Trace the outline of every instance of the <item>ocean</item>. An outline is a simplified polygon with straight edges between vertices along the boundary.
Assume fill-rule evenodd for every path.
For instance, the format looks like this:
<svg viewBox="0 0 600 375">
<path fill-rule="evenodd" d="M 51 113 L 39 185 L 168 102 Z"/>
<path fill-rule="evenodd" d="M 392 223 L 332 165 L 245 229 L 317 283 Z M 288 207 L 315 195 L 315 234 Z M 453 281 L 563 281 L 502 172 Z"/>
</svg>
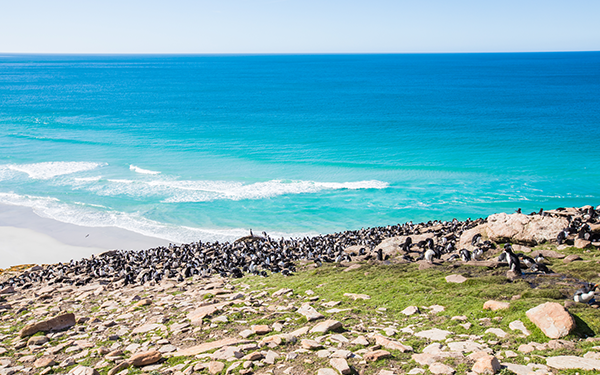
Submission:
<svg viewBox="0 0 600 375">
<path fill-rule="evenodd" d="M 0 204 L 30 207 L 40 216 L 83 226 L 120 228 L 176 242 L 230 241 L 253 232 L 286 237 L 297 237 L 399 223 L 484 217 L 497 212 L 530 211 L 600 203 L 600 52 L 555 53 L 340 55 L 225 55 L 221 56 L 121 55 L 0 55 Z"/>
</svg>

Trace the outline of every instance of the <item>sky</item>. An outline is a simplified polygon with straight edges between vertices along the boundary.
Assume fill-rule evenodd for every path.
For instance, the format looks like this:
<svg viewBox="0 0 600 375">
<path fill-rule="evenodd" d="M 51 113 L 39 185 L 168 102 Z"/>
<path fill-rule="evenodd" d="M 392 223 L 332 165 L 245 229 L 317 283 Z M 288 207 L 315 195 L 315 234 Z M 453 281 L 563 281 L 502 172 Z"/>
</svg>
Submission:
<svg viewBox="0 0 600 375">
<path fill-rule="evenodd" d="M 600 0 L 502 0 L 446 0 L 442 1 L 424 0 L 209 0 L 0 0 L 0 53 L 132 53 L 209 54 L 240 53 L 399 53 L 422 52 L 514 52 L 537 51 L 600 51 Z"/>
</svg>

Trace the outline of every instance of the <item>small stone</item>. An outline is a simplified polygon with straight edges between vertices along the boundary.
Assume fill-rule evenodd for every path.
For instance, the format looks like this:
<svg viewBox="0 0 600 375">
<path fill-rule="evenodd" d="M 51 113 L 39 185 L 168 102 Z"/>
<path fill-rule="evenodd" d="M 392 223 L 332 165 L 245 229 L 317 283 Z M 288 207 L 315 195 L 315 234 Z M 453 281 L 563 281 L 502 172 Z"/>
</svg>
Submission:
<svg viewBox="0 0 600 375">
<path fill-rule="evenodd" d="M 225 364 L 221 362 L 215 361 L 210 361 L 208 365 L 208 370 L 209 374 L 217 374 L 222 372 L 225 366 Z"/>
<path fill-rule="evenodd" d="M 494 374 L 500 370 L 501 366 L 498 360 L 495 356 L 491 355 L 485 355 L 478 359 L 474 365 L 472 371 L 478 374 Z"/>
<path fill-rule="evenodd" d="M 455 274 L 447 276 L 446 275 L 445 279 L 447 283 L 464 283 L 467 279 L 467 278 L 461 275 Z"/>
<path fill-rule="evenodd" d="M 309 321 L 313 321 L 319 319 L 324 318 L 324 316 L 318 312 L 313 307 L 308 304 L 303 304 L 297 311 L 299 314 L 304 315 L 307 319 Z"/>
<path fill-rule="evenodd" d="M 578 255 L 576 254 L 572 254 L 570 255 L 569 255 L 563 259 L 563 261 L 566 265 L 566 263 L 570 263 L 574 261 L 579 261 L 583 259 Z"/>
<path fill-rule="evenodd" d="M 36 368 L 44 368 L 50 366 L 52 366 L 56 364 L 53 357 L 49 356 L 44 356 L 39 358 L 34 362 L 33 366 Z"/>
<path fill-rule="evenodd" d="M 333 358 L 331 359 L 330 360 L 330 365 L 335 369 L 341 374 L 344 375 L 350 374 L 352 371 L 348 364 L 346 360 L 342 358 Z"/>
<path fill-rule="evenodd" d="M 435 363 L 434 363 L 429 366 L 429 371 L 433 374 L 437 374 L 450 375 L 454 374 L 455 370 L 451 367 L 447 365 L 437 362 Z"/>
<path fill-rule="evenodd" d="M 484 303 L 483 308 L 484 310 L 488 310 L 495 311 L 500 310 L 509 309 L 510 305 L 508 302 L 503 302 L 491 300 L 489 300 Z"/>
<path fill-rule="evenodd" d="M 139 367 L 149 365 L 158 362 L 162 357 L 161 353 L 156 350 L 135 354 L 128 360 L 133 366 Z"/>
<path fill-rule="evenodd" d="M 263 335 L 271 332 L 273 330 L 267 325 L 252 325 L 251 328 L 253 332 L 259 335 Z"/>
<path fill-rule="evenodd" d="M 79 365 L 69 371 L 68 374 L 73 375 L 100 375 L 97 370 L 96 370 L 92 368 Z"/>
<path fill-rule="evenodd" d="M 242 331 L 238 334 L 244 338 L 247 338 L 252 335 L 256 332 L 251 329 L 247 329 Z"/>
<path fill-rule="evenodd" d="M 351 344 L 356 345 L 368 346 L 369 344 L 369 342 L 363 335 L 359 336 L 355 339 L 350 342 Z"/>
<path fill-rule="evenodd" d="M 385 350 L 377 350 L 370 352 L 366 353 L 363 357 L 366 361 L 371 362 L 376 361 L 382 359 L 391 357 L 391 353 Z"/>
<path fill-rule="evenodd" d="M 328 368 L 322 368 L 318 370 L 317 375 L 338 375 L 336 371 L 334 369 Z"/>
<path fill-rule="evenodd" d="M 583 249 L 591 246 L 591 241 L 579 238 L 576 238 L 574 242 L 574 247 L 581 249 Z"/>
<path fill-rule="evenodd" d="M 344 296 L 350 298 L 354 300 L 362 299 L 363 300 L 369 300 L 371 297 L 369 295 L 363 294 L 347 293 L 344 293 Z"/>
<path fill-rule="evenodd" d="M 333 331 L 338 329 L 342 327 L 342 325 L 339 321 L 335 320 L 326 320 L 314 326 L 310 331 L 312 333 L 325 333 L 329 331 Z"/>
<path fill-rule="evenodd" d="M 525 353 L 529 353 L 535 350 L 536 349 L 532 346 L 528 344 L 521 344 L 518 348 L 517 350 L 520 352 Z"/>
<path fill-rule="evenodd" d="M 514 320 L 516 321 L 512 321 L 509 325 L 509 328 L 512 330 L 518 330 L 522 332 L 525 336 L 529 336 L 531 334 L 527 329 L 524 324 L 524 323 L 519 320 Z"/>
<path fill-rule="evenodd" d="M 288 293 L 293 292 L 293 289 L 286 288 L 282 288 L 272 294 L 272 297 L 278 297 Z"/>
<path fill-rule="evenodd" d="M 421 331 L 416 333 L 415 336 L 426 338 L 435 341 L 445 340 L 448 335 L 452 333 L 452 332 L 435 328 L 429 330 Z"/>
<path fill-rule="evenodd" d="M 302 338 L 301 343 L 302 348 L 309 350 L 315 350 L 320 349 L 324 346 L 323 345 L 314 340 L 308 339 L 303 339 Z"/>
<path fill-rule="evenodd" d="M 499 328 L 490 328 L 486 330 L 485 333 L 490 333 L 495 335 L 500 338 L 503 338 L 507 336 L 507 333 L 501 329 Z"/>
<path fill-rule="evenodd" d="M 400 312 L 407 316 L 410 316 L 415 314 L 419 314 L 420 312 L 417 306 L 409 306 Z"/>
<path fill-rule="evenodd" d="M 276 352 L 269 350 L 265 356 L 264 361 L 269 364 L 274 364 L 277 358 L 279 358 L 279 356 Z"/>
<path fill-rule="evenodd" d="M 35 337 L 31 337 L 27 342 L 27 346 L 31 346 L 33 345 L 40 346 L 48 342 L 49 341 L 47 337 L 45 336 L 33 336 Z"/>
</svg>

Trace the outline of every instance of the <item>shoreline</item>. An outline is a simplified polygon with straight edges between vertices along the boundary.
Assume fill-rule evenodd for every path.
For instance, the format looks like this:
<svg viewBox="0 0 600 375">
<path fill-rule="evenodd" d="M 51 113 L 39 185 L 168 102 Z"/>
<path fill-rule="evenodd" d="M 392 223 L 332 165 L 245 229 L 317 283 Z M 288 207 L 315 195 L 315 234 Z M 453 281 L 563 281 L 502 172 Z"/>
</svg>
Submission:
<svg viewBox="0 0 600 375">
<path fill-rule="evenodd" d="M 23 264 L 51 264 L 59 262 L 69 262 L 72 258 L 76 260 L 106 251 L 115 249 L 130 250 L 144 250 L 149 248 L 168 245 L 170 241 L 154 237 L 147 236 L 123 229 L 114 227 L 88 227 L 65 223 L 52 219 L 41 217 L 34 213 L 33 209 L 25 207 L 0 204 L 0 256 L 0 270 Z"/>
</svg>

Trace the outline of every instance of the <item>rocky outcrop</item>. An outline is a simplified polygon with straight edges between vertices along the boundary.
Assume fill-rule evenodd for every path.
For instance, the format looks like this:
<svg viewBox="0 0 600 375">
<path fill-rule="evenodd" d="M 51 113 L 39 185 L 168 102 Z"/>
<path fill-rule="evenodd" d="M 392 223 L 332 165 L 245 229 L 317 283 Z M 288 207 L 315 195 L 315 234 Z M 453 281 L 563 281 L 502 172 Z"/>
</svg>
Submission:
<svg viewBox="0 0 600 375">
<path fill-rule="evenodd" d="M 485 225 L 485 235 L 492 241 L 499 243 L 504 243 L 508 242 L 534 246 L 557 238 L 558 233 L 568 227 L 569 223 L 567 219 L 563 217 L 557 217 L 537 215 L 532 216 L 515 213 L 509 215 L 505 213 L 500 213 L 489 216 Z"/>
</svg>

